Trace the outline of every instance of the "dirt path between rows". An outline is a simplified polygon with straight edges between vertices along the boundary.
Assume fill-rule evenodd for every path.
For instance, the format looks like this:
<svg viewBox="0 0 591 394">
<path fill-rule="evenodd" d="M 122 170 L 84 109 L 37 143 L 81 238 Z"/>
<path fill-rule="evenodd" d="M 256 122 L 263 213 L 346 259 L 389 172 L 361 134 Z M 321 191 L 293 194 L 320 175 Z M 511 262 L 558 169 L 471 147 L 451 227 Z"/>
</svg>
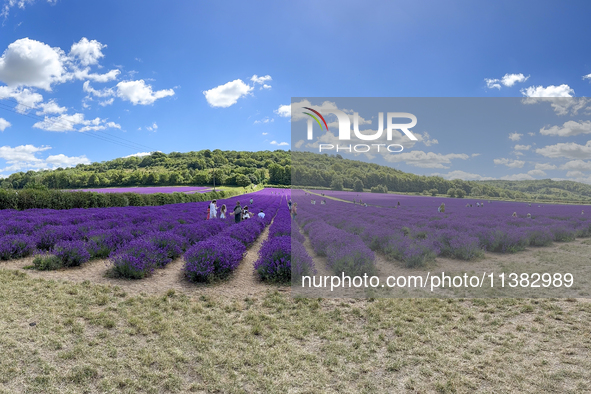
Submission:
<svg viewBox="0 0 591 394">
<path fill-rule="evenodd" d="M 23 271 L 34 278 L 41 278 L 49 280 L 60 280 L 76 282 L 90 281 L 91 283 L 118 286 L 130 295 L 144 294 L 161 294 L 171 289 L 193 296 L 207 295 L 224 296 L 232 298 L 243 298 L 256 295 L 271 290 L 286 292 L 290 290 L 290 286 L 282 286 L 270 285 L 260 281 L 254 273 L 253 267 L 263 242 L 267 239 L 269 231 L 269 224 L 254 243 L 247 251 L 237 270 L 226 280 L 211 284 L 191 283 L 183 275 L 182 268 L 184 263 L 182 257 L 170 263 L 163 269 L 156 269 L 151 276 L 140 280 L 135 280 L 112 278 L 105 276 L 110 268 L 110 262 L 106 260 L 94 260 L 77 267 L 54 271 L 23 270 L 27 266 L 32 265 L 32 257 L 4 262 L 0 262 L 0 269 L 6 269 Z"/>
</svg>

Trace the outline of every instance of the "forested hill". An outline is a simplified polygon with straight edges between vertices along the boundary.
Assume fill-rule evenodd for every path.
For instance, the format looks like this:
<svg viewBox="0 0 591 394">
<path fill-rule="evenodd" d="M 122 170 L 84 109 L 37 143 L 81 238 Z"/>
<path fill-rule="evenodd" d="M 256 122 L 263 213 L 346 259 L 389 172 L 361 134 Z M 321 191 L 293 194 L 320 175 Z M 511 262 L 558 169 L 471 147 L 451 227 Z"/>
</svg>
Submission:
<svg viewBox="0 0 591 394">
<path fill-rule="evenodd" d="M 148 156 L 120 158 L 109 161 L 63 169 L 21 172 L 0 180 L 0 187 L 7 189 L 40 188 L 57 189 L 71 189 L 107 187 L 184 185 L 212 185 L 215 179 L 215 185 L 244 186 L 251 184 L 290 185 L 314 187 L 344 189 L 371 190 L 375 192 L 389 191 L 428 194 L 446 194 L 456 197 L 472 196 L 563 201 L 591 201 L 591 185 L 567 181 L 555 182 L 550 180 L 530 181 L 488 181 L 482 182 L 455 180 L 446 180 L 440 177 L 421 176 L 380 165 L 345 159 L 338 155 L 319 154 L 278 150 L 274 151 L 244 152 L 213 150 L 201 151 L 184 153 L 174 152 L 167 154 L 155 152 Z"/>
<path fill-rule="evenodd" d="M 479 181 L 476 183 L 483 185 L 514 192 L 520 192 L 536 196 L 551 196 L 572 199 L 584 197 L 591 198 L 591 185 L 572 181 L 554 181 L 550 179 L 544 179 L 541 180 L 507 181 L 503 180 Z"/>
</svg>

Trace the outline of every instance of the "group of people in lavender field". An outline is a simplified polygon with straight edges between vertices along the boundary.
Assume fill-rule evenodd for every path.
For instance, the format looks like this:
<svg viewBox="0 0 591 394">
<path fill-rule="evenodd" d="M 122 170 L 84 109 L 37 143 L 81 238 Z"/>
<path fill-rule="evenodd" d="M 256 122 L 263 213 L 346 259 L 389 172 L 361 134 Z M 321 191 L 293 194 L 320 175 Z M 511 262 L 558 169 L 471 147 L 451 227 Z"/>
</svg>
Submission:
<svg viewBox="0 0 591 394">
<path fill-rule="evenodd" d="M 234 216 L 236 223 L 249 219 L 255 216 L 253 213 L 249 212 L 248 205 L 242 207 L 240 201 L 237 201 L 235 206 L 232 212 L 228 213 L 227 208 L 224 203 L 219 210 L 220 214 L 218 219 L 226 219 L 227 215 Z M 218 217 L 217 212 L 218 214 L 217 200 L 212 200 L 207 210 L 207 215 L 206 220 L 217 219 Z M 262 208 L 256 216 L 261 219 L 266 216 Z M 252 197 L 249 202 L 252 206 L 254 202 Z"/>
</svg>

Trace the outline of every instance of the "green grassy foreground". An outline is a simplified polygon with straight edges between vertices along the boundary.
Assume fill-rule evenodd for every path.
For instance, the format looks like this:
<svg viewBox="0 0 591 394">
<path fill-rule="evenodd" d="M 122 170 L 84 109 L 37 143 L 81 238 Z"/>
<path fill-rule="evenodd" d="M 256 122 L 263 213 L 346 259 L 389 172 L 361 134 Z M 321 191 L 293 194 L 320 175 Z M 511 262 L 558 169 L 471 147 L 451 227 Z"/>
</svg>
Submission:
<svg viewBox="0 0 591 394">
<path fill-rule="evenodd" d="M 492 299 L 488 300 L 385 299 L 381 300 L 357 300 L 297 299 L 275 292 L 256 298 L 235 299 L 202 297 L 194 299 L 173 291 L 157 296 L 130 296 L 115 287 L 31 279 L 27 274 L 0 269 L 0 393 L 159 393 L 166 392 L 297 393 L 472 392 L 587 392 L 591 386 L 591 304 L 585 301 Z"/>
</svg>

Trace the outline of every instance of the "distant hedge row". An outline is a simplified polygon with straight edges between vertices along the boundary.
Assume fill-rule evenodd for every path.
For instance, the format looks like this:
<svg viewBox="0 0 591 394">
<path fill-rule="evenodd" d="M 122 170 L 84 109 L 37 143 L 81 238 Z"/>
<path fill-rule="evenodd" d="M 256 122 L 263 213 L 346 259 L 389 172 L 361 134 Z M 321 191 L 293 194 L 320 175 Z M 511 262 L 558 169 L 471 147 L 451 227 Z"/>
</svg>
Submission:
<svg viewBox="0 0 591 394">
<path fill-rule="evenodd" d="M 157 193 L 153 194 L 119 193 L 74 192 L 55 190 L 38 190 L 34 189 L 12 190 L 0 189 L 0 209 L 14 209 L 18 210 L 33 209 L 52 209 L 95 208 L 137 206 L 155 206 L 179 203 L 209 201 L 213 199 L 220 199 L 262 189 L 260 185 L 255 188 L 246 188 L 242 190 L 221 191 L 213 192 L 188 194 L 176 192 L 171 194 Z"/>
</svg>

